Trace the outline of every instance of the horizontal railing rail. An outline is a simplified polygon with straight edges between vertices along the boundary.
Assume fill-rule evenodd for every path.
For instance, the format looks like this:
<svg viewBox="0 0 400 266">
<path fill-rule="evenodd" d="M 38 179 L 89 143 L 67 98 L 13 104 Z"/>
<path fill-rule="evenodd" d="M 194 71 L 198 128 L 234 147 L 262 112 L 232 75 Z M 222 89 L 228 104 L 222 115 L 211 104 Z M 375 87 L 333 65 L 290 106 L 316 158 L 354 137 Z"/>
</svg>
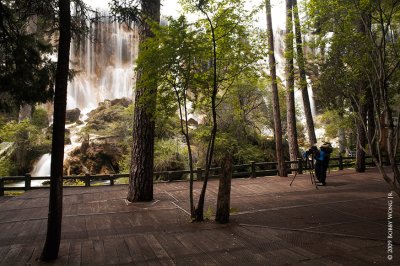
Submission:
<svg viewBox="0 0 400 266">
<path fill-rule="evenodd" d="M 49 188 L 49 176 L 32 177 L 29 173 L 23 176 L 6 176 L 0 177 L 0 196 L 4 196 L 5 191 L 25 191 L 33 189 L 45 188 Z M 122 178 L 129 178 L 129 174 L 125 173 L 121 174 L 112 174 L 92 175 L 88 174 L 82 175 L 72 175 L 63 177 L 64 183 L 64 187 L 89 187 L 97 185 L 108 185 L 112 186 L 127 183 L 117 182 Z M 277 175 L 277 162 L 251 162 L 248 164 L 233 165 L 233 169 L 232 178 L 238 178 L 268 176 Z M 188 179 L 183 177 L 190 174 L 190 170 L 176 170 L 174 171 L 161 171 L 154 172 L 155 182 L 168 182 Z M 314 165 L 313 160 L 300 158 L 297 161 L 285 161 L 287 169 L 290 173 L 294 172 L 301 173 L 308 170 L 313 169 Z M 355 157 L 347 157 L 339 156 L 330 159 L 329 169 L 335 169 L 342 170 L 346 167 L 352 167 L 355 163 Z M 205 170 L 201 168 L 195 168 L 193 172 L 194 179 L 199 181 L 203 180 Z M 210 178 L 215 178 L 219 177 L 220 167 L 214 167 L 210 169 Z M 373 166 L 374 164 L 370 156 L 366 156 L 366 166 Z M 33 186 L 31 181 L 41 181 L 48 182 L 37 186 Z M 79 181 L 82 183 L 69 184 L 68 181 Z M 384 163 L 388 164 L 387 159 Z M 17 185 L 15 182 L 21 182 Z M 298 167 L 292 167 L 296 165 Z M 104 182 L 99 184 L 98 182 Z"/>
</svg>

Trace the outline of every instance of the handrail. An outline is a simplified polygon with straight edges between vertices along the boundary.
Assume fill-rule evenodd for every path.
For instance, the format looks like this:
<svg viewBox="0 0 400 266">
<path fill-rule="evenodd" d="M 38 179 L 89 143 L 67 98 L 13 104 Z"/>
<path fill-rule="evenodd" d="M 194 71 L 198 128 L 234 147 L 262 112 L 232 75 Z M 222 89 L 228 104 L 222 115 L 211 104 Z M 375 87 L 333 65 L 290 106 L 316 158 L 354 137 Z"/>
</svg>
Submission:
<svg viewBox="0 0 400 266">
<path fill-rule="evenodd" d="M 259 176 L 276 175 L 278 170 L 276 168 L 277 162 L 254 162 L 254 161 L 247 164 L 234 165 L 232 175 L 234 178 L 245 177 L 250 177 L 254 178 Z M 0 196 L 4 196 L 4 191 L 28 190 L 42 188 L 49 188 L 46 186 L 36 187 L 32 186 L 32 181 L 41 180 L 49 180 L 49 176 L 32 177 L 29 173 L 23 176 L 8 176 L 0 177 Z M 93 185 L 91 181 L 109 181 L 108 185 L 112 186 L 116 185 L 116 181 L 121 178 L 129 177 L 129 173 L 125 173 L 121 174 L 112 174 L 92 175 L 88 174 L 84 175 L 75 175 L 63 176 L 63 180 L 79 180 L 85 183 L 82 185 L 77 185 L 73 187 L 89 187 Z M 310 170 L 313 166 L 313 162 L 304 160 L 302 157 L 295 161 L 285 161 L 288 171 L 296 171 L 301 174 L 304 170 Z M 173 171 L 168 171 L 154 172 L 154 177 L 164 177 L 162 181 L 154 181 L 157 182 L 167 182 L 174 181 L 186 174 L 190 174 L 190 170 L 175 170 Z M 340 156 L 331 158 L 329 168 L 337 168 L 342 171 L 346 167 L 353 166 L 354 164 L 355 157 L 344 157 Z M 205 170 L 201 168 L 197 168 L 192 171 L 196 180 L 203 180 L 203 174 Z M 24 186 L 20 187 L 15 187 L 7 186 L 5 181 L 17 181 L 24 182 Z M 210 177 L 218 177 L 219 173 L 220 167 L 215 167 L 210 169 Z M 373 165 L 373 161 L 365 163 L 367 165 Z M 297 168 L 291 168 L 293 164 L 297 164 Z M 366 156 L 366 160 L 372 157 L 370 156 Z M 70 187 L 72 186 L 64 185 L 66 187 Z M 237 171 L 245 169 L 245 171 Z"/>
</svg>

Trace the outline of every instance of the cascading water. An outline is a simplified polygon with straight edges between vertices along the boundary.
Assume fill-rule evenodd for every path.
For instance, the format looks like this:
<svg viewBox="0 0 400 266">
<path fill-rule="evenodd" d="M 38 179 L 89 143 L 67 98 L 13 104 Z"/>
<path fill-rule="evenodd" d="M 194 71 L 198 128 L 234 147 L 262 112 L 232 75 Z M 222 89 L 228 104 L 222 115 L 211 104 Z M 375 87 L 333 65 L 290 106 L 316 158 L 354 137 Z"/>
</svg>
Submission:
<svg viewBox="0 0 400 266">
<path fill-rule="evenodd" d="M 50 153 L 42 155 L 42 156 L 36 164 L 32 172 L 32 176 L 50 176 L 50 169 L 51 155 Z"/>
<path fill-rule="evenodd" d="M 81 115 L 84 116 L 89 112 L 97 107 L 99 103 L 107 99 L 110 100 L 123 97 L 132 98 L 133 94 L 135 61 L 137 57 L 138 45 L 138 35 L 135 27 L 129 27 L 126 25 L 111 21 L 106 14 L 101 14 L 101 19 L 91 24 L 89 37 L 79 40 L 73 40 L 71 44 L 70 68 L 74 70 L 75 74 L 73 80 L 69 83 L 67 99 L 67 110 L 78 108 L 81 110 Z M 31 174 L 33 176 L 50 176 L 50 164 L 51 158 L 50 154 L 45 154 L 36 164 Z M 71 136 L 72 144 L 65 147 L 65 152 L 64 159 L 69 155 L 67 153 L 79 144 L 74 134 L 74 126 L 69 125 L 68 127 L 71 131 Z M 37 167 L 40 163 L 41 167 Z"/>
<path fill-rule="evenodd" d="M 71 68 L 78 72 L 69 86 L 68 91 L 67 109 L 79 108 L 84 114 L 97 107 L 98 103 L 108 99 L 110 100 L 125 97 L 132 98 L 134 79 L 134 65 L 137 54 L 138 46 L 137 34 L 135 30 L 105 18 L 98 22 L 91 24 L 90 28 L 92 35 L 81 42 L 77 41 L 72 42 L 71 49 Z"/>
</svg>

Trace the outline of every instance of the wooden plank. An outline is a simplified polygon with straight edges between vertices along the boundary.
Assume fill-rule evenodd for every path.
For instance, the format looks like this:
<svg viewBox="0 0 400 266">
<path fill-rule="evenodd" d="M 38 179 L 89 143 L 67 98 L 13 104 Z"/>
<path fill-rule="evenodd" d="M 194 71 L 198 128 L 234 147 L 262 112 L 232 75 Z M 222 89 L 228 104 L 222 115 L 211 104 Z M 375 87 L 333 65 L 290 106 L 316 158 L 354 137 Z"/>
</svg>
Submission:
<svg viewBox="0 0 400 266">
<path fill-rule="evenodd" d="M 104 241 L 102 240 L 92 240 L 93 246 L 93 261 L 90 262 L 94 264 L 95 265 L 99 265 L 106 264 L 106 258 L 108 255 L 106 252 L 104 245 Z"/>
<path fill-rule="evenodd" d="M 145 258 L 141 251 L 141 248 L 136 237 L 137 236 L 128 236 L 130 237 L 125 237 L 124 240 L 129 251 L 130 256 L 135 263 L 140 263 L 140 264 L 144 263 L 145 259 Z"/>
<path fill-rule="evenodd" d="M 23 250 L 21 245 L 11 245 L 10 249 L 9 250 L 4 258 L 1 263 L 0 266 L 3 266 L 16 265 L 16 263 L 21 252 Z"/>
<path fill-rule="evenodd" d="M 82 246 L 81 242 L 77 241 L 71 241 L 68 257 L 68 261 L 66 265 L 83 265 L 82 262 Z"/>
<path fill-rule="evenodd" d="M 105 261 L 106 265 L 119 264 L 119 258 L 117 250 L 117 246 L 116 241 L 119 241 L 116 239 L 108 238 L 103 240 L 104 245 Z"/>
<path fill-rule="evenodd" d="M 95 260 L 94 253 L 93 241 L 91 240 L 86 240 L 81 242 L 81 255 L 82 259 L 81 261 L 81 265 L 92 265 L 94 260 Z"/>
<path fill-rule="evenodd" d="M 119 262 L 119 264 L 130 264 L 133 262 L 133 258 L 131 257 L 129 249 L 124 239 L 122 238 L 117 238 L 119 239 L 115 239 L 115 247 L 116 249 Z"/>
<path fill-rule="evenodd" d="M 167 265 L 174 265 L 174 262 L 170 257 L 167 252 L 157 239 L 155 235 L 151 234 L 146 234 L 144 236 L 149 245 L 153 251 L 155 255 L 159 260 L 162 264 Z"/>
</svg>

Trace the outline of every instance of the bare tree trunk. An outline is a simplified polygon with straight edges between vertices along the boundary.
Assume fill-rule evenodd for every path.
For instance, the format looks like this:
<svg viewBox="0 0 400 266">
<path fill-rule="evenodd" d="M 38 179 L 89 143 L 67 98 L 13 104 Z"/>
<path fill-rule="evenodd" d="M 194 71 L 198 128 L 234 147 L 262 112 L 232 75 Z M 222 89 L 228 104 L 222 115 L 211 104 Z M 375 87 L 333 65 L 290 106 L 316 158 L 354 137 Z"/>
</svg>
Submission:
<svg viewBox="0 0 400 266">
<path fill-rule="evenodd" d="M 217 123 L 216 102 L 218 90 L 217 57 L 217 41 L 215 33 L 215 27 L 212 22 L 208 14 L 199 5 L 198 7 L 203 14 L 205 15 L 210 26 L 211 32 L 211 36 L 213 51 L 213 87 L 211 97 L 212 124 L 211 134 L 207 150 L 206 160 L 206 164 L 204 180 L 197 207 L 195 210 L 195 221 L 204 221 L 204 209 L 205 195 L 211 168 L 214 151 L 216 134 L 217 134 Z"/>
<path fill-rule="evenodd" d="M 151 201 L 153 198 L 153 175 L 154 153 L 155 115 L 156 105 L 157 84 L 154 82 L 142 82 L 143 75 L 151 76 L 150 70 L 141 68 L 137 70 L 133 125 L 133 134 L 132 153 L 130 173 L 130 178 L 127 200 L 131 202 L 142 201 Z M 160 0 L 152 0 L 150 1 L 141 1 L 142 5 L 142 11 L 146 19 L 139 27 L 139 42 L 142 43 L 148 38 L 152 37 L 153 34 L 147 20 L 151 19 L 153 21 L 160 22 Z M 147 48 L 140 46 L 139 53 L 141 49 Z"/>
<path fill-rule="evenodd" d="M 290 161 L 297 161 L 299 156 L 299 152 L 297 136 L 296 119 L 295 99 L 294 92 L 294 70 L 293 59 L 294 55 L 293 46 L 293 30 L 292 7 L 292 0 L 286 0 L 286 25 L 285 48 L 285 52 L 286 64 L 285 68 L 286 80 L 286 94 L 287 116 L 287 129 L 289 148 Z M 296 168 L 297 164 L 294 163 L 291 168 Z"/>
<path fill-rule="evenodd" d="M 375 113 L 373 97 L 370 90 L 368 90 L 367 95 L 367 140 L 370 139 L 372 144 L 373 142 L 374 144 L 376 136 L 377 138 L 376 131 Z M 375 145 L 372 145 L 370 154 L 376 153 L 375 152 Z"/>
<path fill-rule="evenodd" d="M 310 144 L 315 144 L 317 141 L 315 133 L 315 128 L 311 108 L 309 96 L 307 88 L 307 83 L 305 66 L 305 62 L 303 52 L 303 48 L 301 30 L 300 21 L 298 11 L 297 0 L 293 0 L 293 11 L 294 15 L 295 27 L 297 58 L 297 62 L 299 69 L 300 76 L 300 80 L 299 84 L 302 94 L 304 112 L 306 120 L 307 131 Z"/>
<path fill-rule="evenodd" d="M 338 132 L 339 144 L 339 152 L 340 154 L 344 154 L 346 151 L 346 139 L 345 130 L 343 128 L 339 128 Z"/>
<path fill-rule="evenodd" d="M 63 190 L 63 170 L 64 148 L 65 125 L 68 81 L 69 65 L 71 30 L 70 0 L 59 0 L 59 30 L 60 34 L 58 46 L 58 57 L 55 84 L 54 107 L 54 118 L 52 140 L 51 170 L 49 208 L 47 230 L 46 241 L 41 256 L 41 260 L 48 261 L 56 259 L 58 256 L 61 237 Z"/>
<path fill-rule="evenodd" d="M 355 170 L 358 172 L 365 172 L 366 167 L 365 162 L 365 152 L 367 140 L 364 125 L 366 125 L 366 107 L 365 103 L 359 103 L 359 116 L 356 123 L 357 131 L 357 140 L 356 153 L 356 157 Z"/>
<path fill-rule="evenodd" d="M 215 217 L 216 222 L 223 224 L 229 222 L 230 210 L 230 204 L 231 184 L 233 164 L 233 159 L 230 154 L 226 154 L 221 163 L 221 173 L 219 183 L 219 188 L 217 202 L 216 219 Z"/>
<path fill-rule="evenodd" d="M 190 136 L 189 134 L 188 117 L 187 102 L 186 89 L 183 93 L 183 94 L 182 98 L 179 94 L 179 92 L 175 87 L 175 91 L 178 103 L 180 120 L 181 132 L 184 135 L 188 151 L 189 167 L 189 193 L 190 209 L 191 219 L 194 220 L 195 218 L 195 212 L 193 196 L 193 170 L 194 172 L 193 165 L 193 159 L 191 145 Z M 189 59 L 189 63 L 190 65 L 190 61 Z"/>
<path fill-rule="evenodd" d="M 276 153 L 277 160 L 278 166 L 278 176 L 287 176 L 286 168 L 284 160 L 283 151 L 282 133 L 282 129 L 280 117 L 280 110 L 278 92 L 278 88 L 276 78 L 276 63 L 274 53 L 274 40 L 272 24 L 271 11 L 271 7 L 270 0 L 266 0 L 266 6 L 267 28 L 268 37 L 269 55 L 269 64 L 271 79 L 271 83 L 273 98 L 273 109 L 274 123 L 275 129 L 274 129 Z"/>
</svg>

